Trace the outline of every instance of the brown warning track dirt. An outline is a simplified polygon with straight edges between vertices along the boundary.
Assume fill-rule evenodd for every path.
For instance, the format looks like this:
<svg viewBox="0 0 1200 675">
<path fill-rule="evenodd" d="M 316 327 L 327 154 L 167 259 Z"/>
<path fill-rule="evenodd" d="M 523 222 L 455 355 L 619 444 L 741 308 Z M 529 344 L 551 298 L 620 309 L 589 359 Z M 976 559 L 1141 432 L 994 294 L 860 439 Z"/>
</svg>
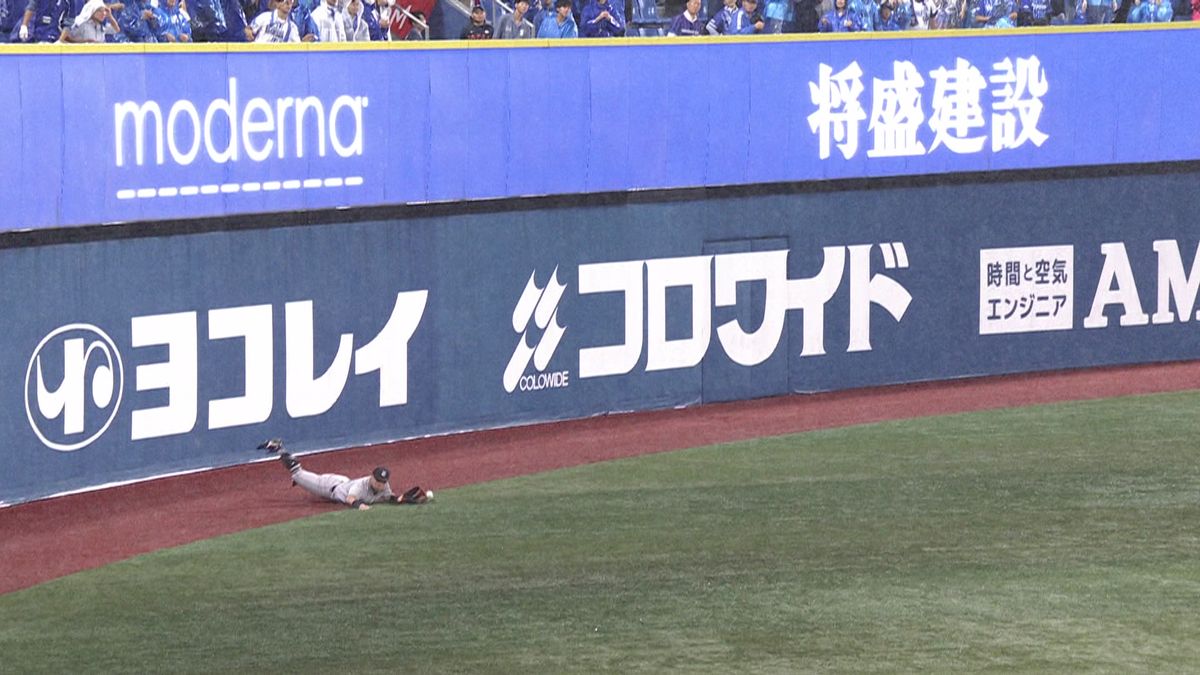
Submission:
<svg viewBox="0 0 1200 675">
<path fill-rule="evenodd" d="M 403 483 L 440 489 L 617 458 L 724 442 L 895 419 L 1038 404 L 1200 388 L 1200 361 L 917 384 L 699 406 L 687 409 L 625 414 L 416 440 L 308 456 L 303 460 L 308 469 L 363 476 L 378 464 L 388 464 Z M 292 488 L 276 461 L 235 467 L 29 503 L 0 510 L 0 594 L 151 551 L 327 511 L 339 507 L 311 500 Z M 262 439 L 247 438 L 248 449 Z"/>
</svg>

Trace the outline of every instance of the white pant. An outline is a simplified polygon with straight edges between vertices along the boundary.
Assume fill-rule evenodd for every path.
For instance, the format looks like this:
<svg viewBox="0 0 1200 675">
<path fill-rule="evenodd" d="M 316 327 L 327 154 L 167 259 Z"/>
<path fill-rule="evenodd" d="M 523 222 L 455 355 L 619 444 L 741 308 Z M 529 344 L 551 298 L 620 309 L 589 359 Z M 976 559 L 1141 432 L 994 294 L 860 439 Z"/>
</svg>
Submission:
<svg viewBox="0 0 1200 675">
<path fill-rule="evenodd" d="M 337 501 L 333 496 L 333 491 L 340 485 L 351 480 L 347 476 L 336 474 L 318 474 L 299 468 L 291 473 L 292 479 L 296 484 L 308 492 L 320 498 L 332 501 Z"/>
</svg>

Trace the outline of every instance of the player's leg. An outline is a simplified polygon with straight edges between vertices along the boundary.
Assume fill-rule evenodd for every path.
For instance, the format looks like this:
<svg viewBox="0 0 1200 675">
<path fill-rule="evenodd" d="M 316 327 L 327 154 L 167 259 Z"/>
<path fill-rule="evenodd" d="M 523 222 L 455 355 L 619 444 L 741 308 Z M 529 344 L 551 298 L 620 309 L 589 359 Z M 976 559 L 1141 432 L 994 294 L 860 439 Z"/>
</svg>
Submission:
<svg viewBox="0 0 1200 675">
<path fill-rule="evenodd" d="M 289 471 L 293 484 L 320 498 L 333 500 L 332 491 L 338 485 L 350 479 L 336 474 L 317 474 L 303 469 L 299 461 L 284 449 L 283 442 L 279 439 L 270 439 L 257 447 L 271 454 L 277 453 L 282 464 Z"/>
<path fill-rule="evenodd" d="M 326 500 L 336 501 L 333 497 L 333 491 L 337 486 L 350 480 L 347 476 L 335 474 L 317 474 L 303 469 L 297 462 L 291 473 L 292 480 L 298 486 L 313 495 Z"/>
</svg>

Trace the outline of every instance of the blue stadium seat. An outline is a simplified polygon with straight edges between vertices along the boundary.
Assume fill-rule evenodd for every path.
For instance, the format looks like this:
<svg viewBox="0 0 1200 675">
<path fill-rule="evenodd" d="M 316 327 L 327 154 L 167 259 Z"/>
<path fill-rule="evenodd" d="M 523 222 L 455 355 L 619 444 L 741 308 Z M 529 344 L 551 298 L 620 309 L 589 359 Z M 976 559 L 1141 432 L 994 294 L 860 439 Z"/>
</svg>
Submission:
<svg viewBox="0 0 1200 675">
<path fill-rule="evenodd" d="M 659 17 L 655 0 L 632 0 L 632 7 L 631 18 L 628 23 L 627 35 L 636 36 L 664 36 L 667 28 L 670 24 L 670 20 Z"/>
</svg>

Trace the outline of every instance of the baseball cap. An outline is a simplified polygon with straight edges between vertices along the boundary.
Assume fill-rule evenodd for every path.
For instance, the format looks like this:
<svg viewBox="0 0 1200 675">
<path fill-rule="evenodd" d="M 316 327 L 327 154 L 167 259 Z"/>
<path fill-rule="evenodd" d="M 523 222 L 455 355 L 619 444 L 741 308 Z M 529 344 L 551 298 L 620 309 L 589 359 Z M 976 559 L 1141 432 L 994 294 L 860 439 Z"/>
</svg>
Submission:
<svg viewBox="0 0 1200 675">
<path fill-rule="evenodd" d="M 390 472 L 388 468 L 380 466 L 380 467 L 375 468 L 372 475 L 377 481 L 382 482 L 387 482 L 390 476 Z"/>
</svg>

